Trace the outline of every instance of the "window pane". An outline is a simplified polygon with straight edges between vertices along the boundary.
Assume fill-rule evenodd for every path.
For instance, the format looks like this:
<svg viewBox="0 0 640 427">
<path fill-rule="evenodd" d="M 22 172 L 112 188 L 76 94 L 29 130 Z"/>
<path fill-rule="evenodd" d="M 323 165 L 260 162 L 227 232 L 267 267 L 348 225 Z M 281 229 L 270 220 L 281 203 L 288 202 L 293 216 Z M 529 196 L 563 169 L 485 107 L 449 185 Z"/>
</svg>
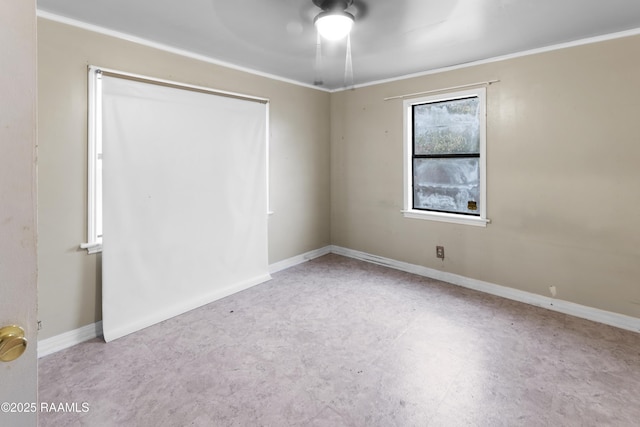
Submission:
<svg viewBox="0 0 640 427">
<path fill-rule="evenodd" d="M 413 208 L 479 215 L 480 211 L 479 200 L 479 158 L 439 158 L 435 159 L 413 159 Z"/>
<path fill-rule="evenodd" d="M 413 109 L 413 115 L 414 127 L 413 131 L 414 139 L 414 154 L 419 155 L 430 154 L 479 153 L 480 134 L 479 97 L 468 98 L 415 105 Z"/>
<path fill-rule="evenodd" d="M 102 171 L 103 167 L 101 153 L 96 160 L 95 183 L 95 228 L 96 240 L 101 241 L 103 235 L 102 218 L 102 190 L 103 186 L 102 177 Z"/>
</svg>

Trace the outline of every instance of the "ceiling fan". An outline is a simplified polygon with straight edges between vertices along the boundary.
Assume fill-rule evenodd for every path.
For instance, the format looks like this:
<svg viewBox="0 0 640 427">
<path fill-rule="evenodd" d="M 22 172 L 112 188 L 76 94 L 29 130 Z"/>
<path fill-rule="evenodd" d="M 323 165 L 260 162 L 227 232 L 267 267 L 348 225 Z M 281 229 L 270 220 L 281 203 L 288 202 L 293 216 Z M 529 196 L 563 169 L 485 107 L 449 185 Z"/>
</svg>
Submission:
<svg viewBox="0 0 640 427">
<path fill-rule="evenodd" d="M 353 4 L 353 0 L 313 0 L 313 3 L 323 10 L 314 19 L 314 24 L 321 36 L 328 40 L 339 40 L 345 37 L 351 30 L 355 19 L 354 15 L 345 10 Z"/>
<path fill-rule="evenodd" d="M 347 38 L 347 49 L 345 67 L 345 78 L 344 85 L 348 86 L 353 84 L 353 72 L 352 65 L 350 33 L 355 21 L 356 15 L 362 17 L 366 9 L 364 3 L 351 0 L 312 0 L 313 4 L 322 10 L 315 17 L 313 21 L 318 33 L 316 48 L 316 61 L 315 68 L 316 76 L 314 80 L 315 86 L 324 84 L 321 77 L 322 69 L 321 38 L 332 42 Z"/>
</svg>

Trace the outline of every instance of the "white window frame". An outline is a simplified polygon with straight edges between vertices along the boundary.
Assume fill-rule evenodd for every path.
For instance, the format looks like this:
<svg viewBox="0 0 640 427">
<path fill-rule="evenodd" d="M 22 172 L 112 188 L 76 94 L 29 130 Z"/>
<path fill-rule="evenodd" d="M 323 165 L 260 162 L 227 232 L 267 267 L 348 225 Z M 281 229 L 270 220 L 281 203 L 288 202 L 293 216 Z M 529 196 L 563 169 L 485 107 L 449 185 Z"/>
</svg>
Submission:
<svg viewBox="0 0 640 427">
<path fill-rule="evenodd" d="M 402 212 L 405 218 L 410 218 L 484 227 L 491 221 L 487 218 L 486 173 L 486 87 L 481 87 L 462 91 L 450 92 L 417 98 L 403 100 L 403 108 L 404 172 L 403 176 L 404 198 L 404 204 Z M 413 151 L 413 117 L 412 110 L 414 105 L 436 102 L 455 100 L 469 97 L 478 97 L 480 112 L 480 156 L 479 160 L 480 176 L 479 216 L 451 213 L 438 212 L 413 209 L 413 161 L 412 157 Z"/>
<path fill-rule="evenodd" d="M 87 250 L 89 254 L 97 253 L 102 251 L 102 122 L 102 74 L 99 68 L 91 66 L 88 72 L 88 142 L 87 198 L 87 243 L 82 243 L 80 247 Z"/>
</svg>

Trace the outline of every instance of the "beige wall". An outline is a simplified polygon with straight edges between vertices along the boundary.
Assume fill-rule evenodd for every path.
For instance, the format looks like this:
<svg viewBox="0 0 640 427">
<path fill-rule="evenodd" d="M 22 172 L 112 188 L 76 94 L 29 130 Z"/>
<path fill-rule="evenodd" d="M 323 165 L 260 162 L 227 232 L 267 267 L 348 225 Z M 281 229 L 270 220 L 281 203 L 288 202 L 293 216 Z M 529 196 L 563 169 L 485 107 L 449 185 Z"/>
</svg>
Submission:
<svg viewBox="0 0 640 427">
<path fill-rule="evenodd" d="M 549 286 L 556 286 L 559 299 L 640 318 L 640 129 L 640 37 L 636 36 L 486 64 L 338 93 L 331 98 L 332 244 L 337 245 L 550 297 Z M 493 222 L 484 228 L 403 218 L 402 213 L 402 100 L 382 101 L 386 97 L 493 79 L 502 80 L 487 89 L 487 116 L 488 216 Z M 443 262 L 435 258 L 435 245 L 445 245 L 446 257 Z"/>
<path fill-rule="evenodd" d="M 270 98 L 270 205 L 274 213 L 269 219 L 269 262 L 273 263 L 330 244 L 329 118 L 330 94 L 213 65 L 46 20 L 41 18 L 38 22 L 39 100 L 39 238 L 39 317 L 44 325 L 38 339 L 45 339 L 101 320 L 100 255 L 90 255 L 79 249 L 79 244 L 86 241 L 87 65 L 93 65 L 262 97 Z"/>
<path fill-rule="evenodd" d="M 40 317 L 44 327 L 39 338 L 47 338 L 100 320 L 100 256 L 88 255 L 77 246 L 86 240 L 86 68 L 88 64 L 271 98 L 271 203 L 269 259 L 272 263 L 322 247 L 329 243 L 547 296 L 550 285 L 555 285 L 560 299 L 640 318 L 640 226 L 640 167 L 640 144 L 637 127 L 640 110 L 640 61 L 634 53 L 640 48 L 640 37 L 632 37 L 565 49 L 331 94 L 220 67 L 42 19 L 39 23 L 39 269 Z M 385 97 L 498 78 L 502 81 L 488 88 L 488 215 L 492 223 L 483 228 L 402 218 L 402 101 L 382 101 Z M 443 262 L 435 258 L 435 245 L 445 245 L 446 257 Z"/>
</svg>

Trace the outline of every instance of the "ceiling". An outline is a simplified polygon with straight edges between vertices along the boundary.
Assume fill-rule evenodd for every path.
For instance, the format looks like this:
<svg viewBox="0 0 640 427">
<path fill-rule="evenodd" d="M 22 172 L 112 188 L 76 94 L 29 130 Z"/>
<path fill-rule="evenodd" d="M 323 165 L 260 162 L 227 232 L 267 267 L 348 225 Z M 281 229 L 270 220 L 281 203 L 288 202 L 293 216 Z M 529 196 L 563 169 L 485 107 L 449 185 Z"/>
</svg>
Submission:
<svg viewBox="0 0 640 427">
<path fill-rule="evenodd" d="M 640 0 L 356 0 L 348 10 L 357 17 L 351 36 L 353 67 L 353 81 L 345 78 L 346 41 L 322 43 L 322 67 L 316 72 L 316 34 L 312 19 L 321 10 L 308 0 L 37 0 L 40 15 L 46 17 L 56 15 L 90 24 L 210 58 L 215 61 L 309 85 L 320 76 L 323 82 L 320 88 L 331 90 L 354 84 L 359 85 L 592 37 L 640 28 Z"/>
</svg>

